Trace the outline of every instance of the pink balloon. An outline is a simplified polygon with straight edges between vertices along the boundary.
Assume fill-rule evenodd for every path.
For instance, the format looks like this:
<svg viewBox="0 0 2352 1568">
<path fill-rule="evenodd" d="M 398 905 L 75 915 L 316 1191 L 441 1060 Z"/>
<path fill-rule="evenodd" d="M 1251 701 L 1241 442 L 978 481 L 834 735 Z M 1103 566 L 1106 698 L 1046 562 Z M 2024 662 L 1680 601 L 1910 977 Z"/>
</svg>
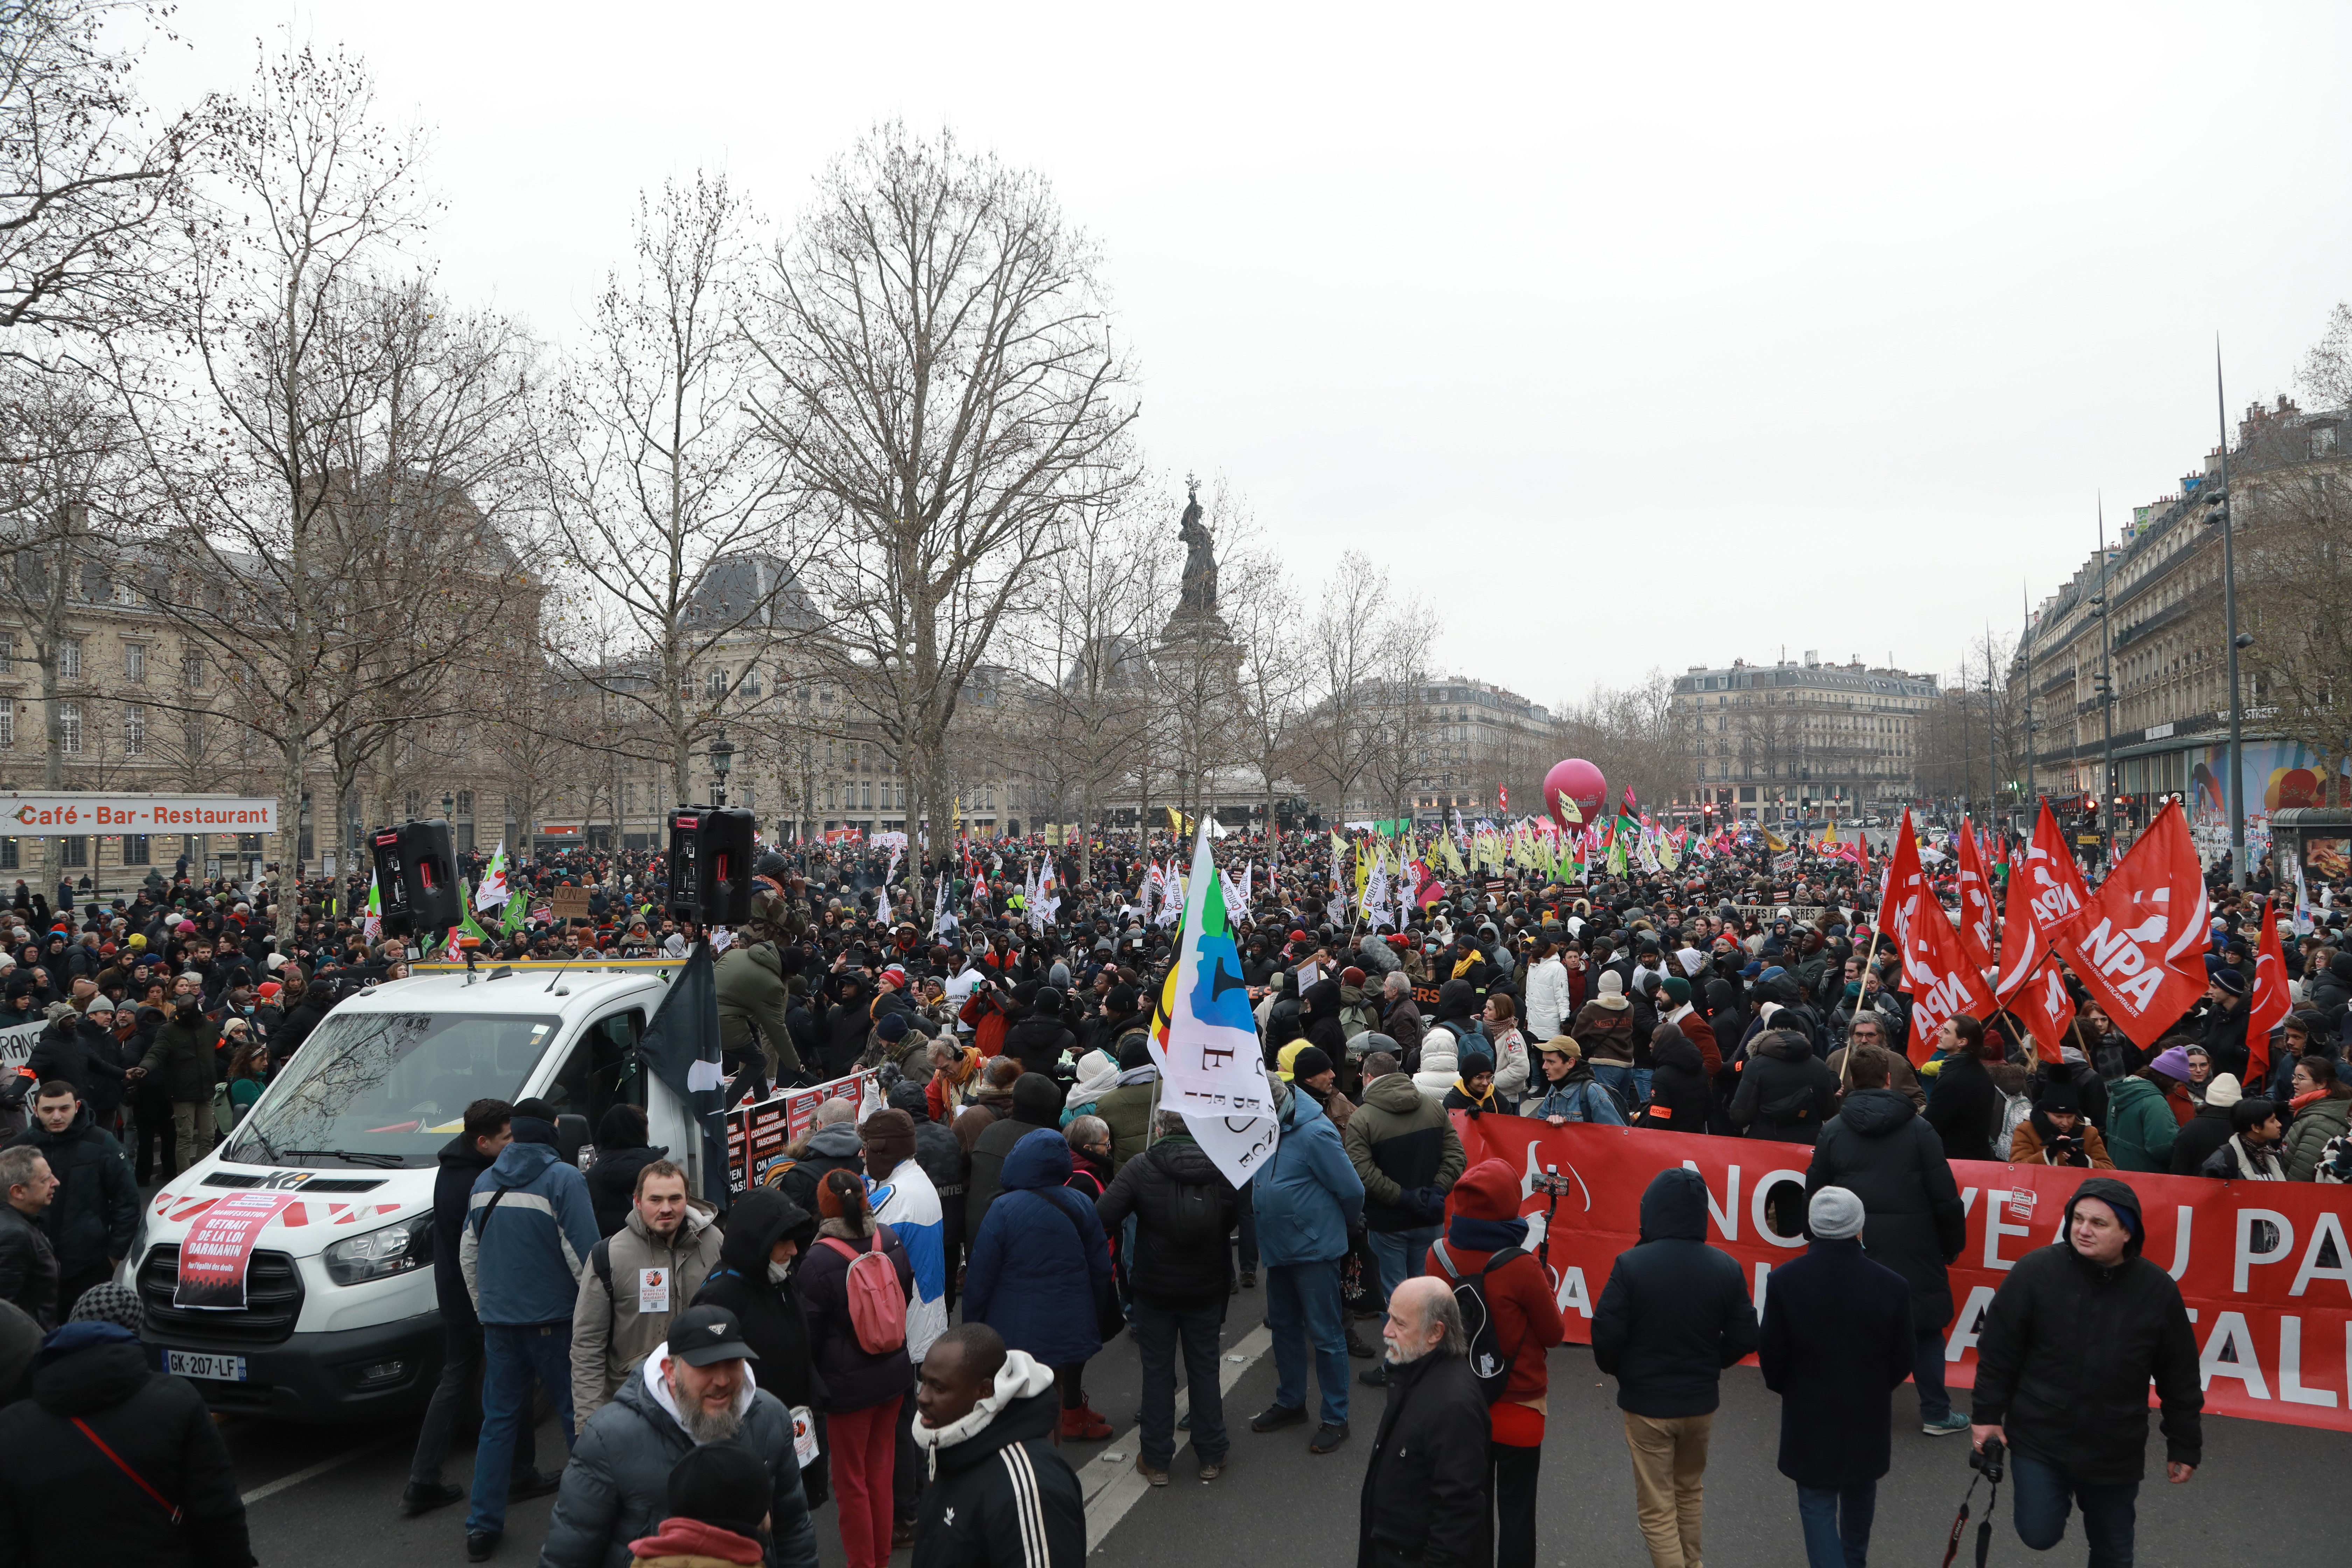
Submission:
<svg viewBox="0 0 2352 1568">
<path fill-rule="evenodd" d="M 1559 803 L 1563 794 L 1574 803 L 1586 826 L 1597 820 L 1605 804 L 1607 785 L 1600 768 L 1583 759 L 1570 758 L 1556 763 L 1544 778 L 1545 805 L 1556 821 L 1564 828 L 1573 826 L 1562 813 Z"/>
</svg>

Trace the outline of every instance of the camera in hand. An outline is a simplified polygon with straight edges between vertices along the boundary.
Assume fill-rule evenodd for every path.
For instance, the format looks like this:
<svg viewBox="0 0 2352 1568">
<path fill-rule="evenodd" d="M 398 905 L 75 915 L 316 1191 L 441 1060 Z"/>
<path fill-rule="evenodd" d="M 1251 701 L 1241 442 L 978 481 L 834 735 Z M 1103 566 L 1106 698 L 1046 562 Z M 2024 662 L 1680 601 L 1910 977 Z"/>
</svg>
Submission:
<svg viewBox="0 0 2352 1568">
<path fill-rule="evenodd" d="M 2005 1449 L 2000 1437 L 1988 1437 L 1980 1447 L 1971 1451 L 1969 1460 L 1971 1468 L 1979 1471 L 1990 1484 L 1998 1486 L 2003 1479 Z"/>
</svg>

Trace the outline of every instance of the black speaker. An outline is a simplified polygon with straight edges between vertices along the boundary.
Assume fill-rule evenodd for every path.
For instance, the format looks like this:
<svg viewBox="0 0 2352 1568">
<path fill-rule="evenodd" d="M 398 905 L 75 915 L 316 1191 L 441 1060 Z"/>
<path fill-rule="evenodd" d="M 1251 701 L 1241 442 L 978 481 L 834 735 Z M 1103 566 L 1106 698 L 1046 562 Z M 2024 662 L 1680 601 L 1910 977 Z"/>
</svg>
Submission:
<svg viewBox="0 0 2352 1568">
<path fill-rule="evenodd" d="M 683 807 L 670 813 L 667 912 L 673 918 L 709 925 L 737 925 L 749 919 L 754 855 L 752 813 L 734 808 Z"/>
<path fill-rule="evenodd" d="M 406 861 L 400 827 L 377 828 L 370 836 L 383 935 L 407 936 L 415 930 L 407 898 Z"/>
<path fill-rule="evenodd" d="M 409 821 L 394 827 L 378 828 L 370 837 L 380 900 L 383 933 L 388 936 L 438 935 L 463 921 L 462 885 L 456 877 L 452 832 L 446 821 Z"/>
<path fill-rule="evenodd" d="M 464 887 L 456 871 L 453 831 L 447 820 L 407 821 L 399 828 L 406 884 L 405 900 L 410 920 L 417 932 L 437 936 L 460 924 L 464 918 Z"/>
<path fill-rule="evenodd" d="M 720 807 L 701 814 L 699 858 L 701 920 L 707 924 L 736 926 L 749 920 L 754 860 L 753 817 L 749 810 Z"/>
<path fill-rule="evenodd" d="M 665 912 L 673 920 L 698 921 L 701 919 L 700 826 L 706 809 L 692 806 L 675 808 L 670 814 L 667 876 L 667 893 Z"/>
</svg>

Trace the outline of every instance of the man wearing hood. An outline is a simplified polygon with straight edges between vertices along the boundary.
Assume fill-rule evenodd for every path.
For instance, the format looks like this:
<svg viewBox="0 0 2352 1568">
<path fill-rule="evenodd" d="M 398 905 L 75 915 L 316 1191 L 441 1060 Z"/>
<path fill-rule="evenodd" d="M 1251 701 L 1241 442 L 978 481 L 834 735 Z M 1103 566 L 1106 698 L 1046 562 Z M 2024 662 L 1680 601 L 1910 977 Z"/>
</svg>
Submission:
<svg viewBox="0 0 2352 1568">
<path fill-rule="evenodd" d="M 1618 1256 L 1596 1310 L 1591 1333 L 1595 1364 L 1620 1382 L 1618 1396 L 1633 1468 L 1638 1516 L 1654 1568 L 1696 1568 L 1702 1562 L 1703 1481 L 1722 1368 L 1735 1364 L 1759 1345 L 1759 1327 L 1741 1268 L 1728 1255 L 1706 1244 L 1708 1193 L 1696 1172 L 1672 1168 L 1654 1176 L 1640 1203 L 1640 1242 Z"/>
<path fill-rule="evenodd" d="M 2148 1386 L 2152 1379 L 2161 1405 L 2168 1480 L 2187 1483 L 2200 1462 L 2202 1390 L 2196 1339 L 2178 1287 L 2163 1268 L 2141 1256 L 2146 1232 L 2138 1194 L 2119 1180 L 2095 1176 L 2082 1183 L 2065 1207 L 2057 1240 L 2020 1258 L 2001 1284 L 1983 1319 L 1970 1422 L 1973 1445 L 1999 1437 L 2010 1449 L 2016 1530 L 2029 1548 L 2047 1551 L 2063 1538 L 2070 1507 L 2080 1506 L 2093 1563 L 2129 1563 L 2133 1557 L 2137 1495 L 2145 1468 Z"/>
<path fill-rule="evenodd" d="M 1822 1128 L 1836 1108 L 1837 1078 L 1814 1056 L 1810 1039 L 1797 1029 L 1772 1028 L 1756 1037 L 1728 1110 L 1729 1121 L 1751 1138 L 1811 1145 L 1817 1142 Z"/>
<path fill-rule="evenodd" d="M 33 1363 L 30 1396 L 0 1410 L 0 1450 L 10 1457 L 0 1471 L 0 1537 L 11 1543 L 9 1561 L 41 1568 L 93 1563 L 200 1565 L 204 1568 L 246 1568 L 255 1563 L 236 1475 L 217 1428 L 197 1391 L 185 1379 L 161 1373 L 137 1334 L 142 1310 L 134 1291 L 111 1282 L 94 1287 L 78 1304 L 72 1321 L 47 1335 Z M 142 1495 L 123 1474 L 127 1467 L 168 1503 Z"/>
<path fill-rule="evenodd" d="M 757 1365 L 758 1384 L 789 1408 L 814 1408 L 820 1402 L 819 1386 L 813 1373 L 809 1331 L 795 1287 L 793 1262 L 815 1239 L 816 1219 L 773 1188 L 753 1188 L 730 1206 L 718 1266 L 692 1299 L 692 1306 L 716 1306 L 732 1314 Z M 825 1449 L 820 1447 L 818 1462 L 803 1475 L 812 1507 L 825 1498 L 822 1468 Z"/>
<path fill-rule="evenodd" d="M 533 1380 L 544 1388 L 558 1411 L 568 1446 L 574 1433 L 569 1350 L 579 1273 L 599 1238 L 583 1175 L 557 1153 L 552 1109 L 536 1098 L 516 1105 L 509 1124 L 513 1137 L 473 1185 L 457 1252 L 462 1278 L 484 1331 L 483 1416 L 467 1527 L 469 1561 L 487 1561 L 503 1534 L 516 1432 L 530 1420 Z"/>
<path fill-rule="evenodd" d="M 669 1511 L 669 1479 L 680 1461 L 699 1447 L 726 1443 L 747 1450 L 765 1466 L 768 1479 L 766 1563 L 772 1568 L 818 1568 L 814 1540 L 793 1447 L 792 1417 L 781 1400 L 754 1383 L 755 1359 L 731 1313 L 713 1305 L 697 1305 L 677 1315 L 672 1325 L 677 1342 L 661 1344 L 583 1430 L 562 1484 L 540 1560 L 543 1568 L 628 1568 L 635 1556 L 630 1542 L 655 1535 Z"/>
<path fill-rule="evenodd" d="M 788 1083 L 798 1079 L 803 1070 L 787 1018 L 789 1001 L 782 956 L 771 941 L 732 944 L 713 967 L 722 1047 L 730 1073 L 747 1054 L 762 1050 L 769 1073 Z"/>
<path fill-rule="evenodd" d="M 984 1323 L 965 1323 L 941 1336 L 919 1366 L 913 1439 L 924 1456 L 929 1479 L 914 1537 L 913 1568 L 1081 1568 L 1087 1554 L 1085 1504 L 1081 1483 L 1051 1441 L 1057 1416 L 1053 1373 L 1019 1350 L 1008 1351 L 1002 1337 Z"/>
<path fill-rule="evenodd" d="M 1003 1186 L 982 1228 L 973 1237 L 963 1299 L 964 1321 L 989 1324 L 1011 1344 L 1054 1372 L 1060 1384 L 1063 1438 L 1108 1435 L 1109 1427 L 1084 1397 L 1085 1366 L 1101 1349 L 1101 1327 L 1112 1300 L 1112 1258 L 1095 1204 L 1067 1185 L 1075 1164 L 1065 1135 L 1048 1127 L 1025 1131 L 1003 1163 Z"/>
<path fill-rule="evenodd" d="M 1049 1080 L 1066 1053 L 1074 1049 L 1076 1042 L 1063 1016 L 1064 993 L 1049 984 L 1037 990 L 1030 1009 L 1009 1027 L 1003 1040 L 1003 1054 L 1019 1059 L 1024 1073 L 1046 1077 Z"/>
<path fill-rule="evenodd" d="M 1908 1099 L 1888 1088 L 1888 1053 L 1876 1047 L 1854 1047 L 1849 1068 L 1851 1085 L 1839 1113 L 1822 1132 L 1805 1178 L 1808 1202 L 1825 1186 L 1843 1186 L 1861 1198 L 1867 1215 L 1863 1245 L 1871 1258 L 1902 1275 L 1911 1284 L 1916 1348 L 1914 1375 L 1917 1386 L 1923 1432 L 1941 1436 L 1966 1430 L 1967 1421 L 1952 1409 L 1945 1387 L 1945 1330 L 1954 1309 L 1946 1268 L 1966 1243 L 1966 1215 L 1939 1134 L 1921 1118 Z"/>
</svg>

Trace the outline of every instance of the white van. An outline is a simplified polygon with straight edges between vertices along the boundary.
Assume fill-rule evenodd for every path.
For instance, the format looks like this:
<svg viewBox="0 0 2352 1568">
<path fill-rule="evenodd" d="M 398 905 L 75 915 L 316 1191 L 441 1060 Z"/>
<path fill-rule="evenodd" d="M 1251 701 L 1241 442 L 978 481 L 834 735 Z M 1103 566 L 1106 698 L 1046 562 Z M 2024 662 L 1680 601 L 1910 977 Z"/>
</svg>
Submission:
<svg viewBox="0 0 2352 1568">
<path fill-rule="evenodd" d="M 214 1409 L 315 1423 L 373 1419 L 422 1403 L 438 1377 L 443 1339 L 433 1274 L 433 1199 L 440 1151 L 461 1132 L 464 1107 L 478 1098 L 548 1100 L 559 1114 L 559 1142 L 577 1163 L 606 1110 L 624 1100 L 647 1109 L 650 1141 L 689 1167 L 691 1190 L 701 1190 L 701 1151 L 689 1108 L 638 1061 L 635 1048 L 678 963 L 514 965 L 480 977 L 436 972 L 378 985 L 338 1004 L 222 1144 L 147 1201 L 123 1278 L 144 1300 L 147 1340 L 161 1368 L 190 1377 Z M 247 1272 L 247 1305 L 239 1310 L 173 1307 L 180 1244 L 197 1216 L 226 1193 L 255 1189 L 301 1194 L 258 1234 Z"/>
</svg>

